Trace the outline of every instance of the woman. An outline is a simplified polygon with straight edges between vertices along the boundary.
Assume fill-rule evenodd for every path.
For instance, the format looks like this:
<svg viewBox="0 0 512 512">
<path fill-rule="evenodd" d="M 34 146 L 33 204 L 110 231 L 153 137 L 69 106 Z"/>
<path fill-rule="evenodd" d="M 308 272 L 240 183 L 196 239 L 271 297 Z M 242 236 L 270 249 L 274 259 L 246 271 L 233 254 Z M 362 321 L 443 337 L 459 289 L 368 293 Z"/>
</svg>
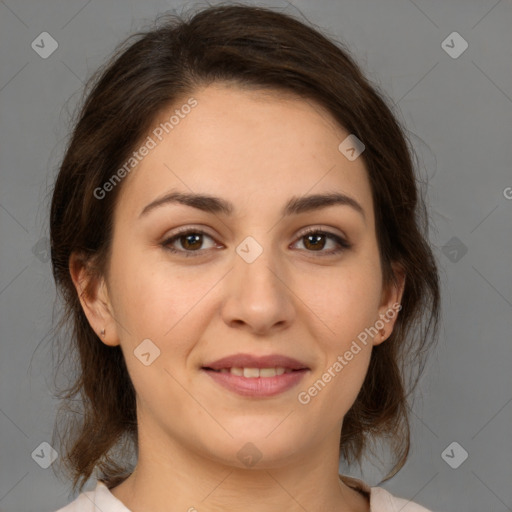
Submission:
<svg viewBox="0 0 512 512">
<path fill-rule="evenodd" d="M 54 276 L 66 306 L 62 326 L 69 320 L 78 357 L 77 378 L 65 392 L 62 413 L 76 415 L 57 422 L 54 438 L 76 491 L 93 475 L 98 481 L 94 490 L 82 494 L 59 512 L 98 510 L 106 512 L 246 510 L 421 511 L 426 509 L 338 472 L 340 455 L 348 463 L 361 460 L 369 443 L 386 436 L 396 457 L 387 478 L 403 467 L 409 451 L 408 396 L 417 380 L 426 348 L 436 339 L 439 311 L 438 270 L 420 221 L 423 205 L 418 195 L 411 157 L 403 132 L 390 110 L 347 53 L 313 29 L 287 15 L 256 7 L 226 5 L 204 9 L 186 21 L 169 15 L 160 26 L 122 48 L 98 74 L 82 108 L 55 184 L 51 210 L 52 261 Z M 82 406 L 81 417 L 70 407 L 78 401 Z"/>
</svg>

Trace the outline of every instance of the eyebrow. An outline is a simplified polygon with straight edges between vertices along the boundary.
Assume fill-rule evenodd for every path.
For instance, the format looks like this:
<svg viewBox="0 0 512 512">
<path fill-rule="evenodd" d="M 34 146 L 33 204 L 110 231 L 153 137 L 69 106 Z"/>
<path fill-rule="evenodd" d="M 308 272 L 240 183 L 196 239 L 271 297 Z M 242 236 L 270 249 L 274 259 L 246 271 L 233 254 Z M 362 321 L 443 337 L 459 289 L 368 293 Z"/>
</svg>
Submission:
<svg viewBox="0 0 512 512">
<path fill-rule="evenodd" d="M 165 205 L 178 203 L 198 209 L 209 213 L 218 214 L 233 215 L 235 205 L 219 197 L 196 193 L 185 193 L 173 191 L 157 199 L 145 206 L 139 215 L 139 218 L 160 207 Z M 310 212 L 316 210 L 326 208 L 335 205 L 343 205 L 351 207 L 360 214 L 366 222 L 365 212 L 361 205 L 353 198 L 341 193 L 327 193 L 325 194 L 315 194 L 307 196 L 293 197 L 287 202 L 281 212 L 281 217 Z"/>
</svg>

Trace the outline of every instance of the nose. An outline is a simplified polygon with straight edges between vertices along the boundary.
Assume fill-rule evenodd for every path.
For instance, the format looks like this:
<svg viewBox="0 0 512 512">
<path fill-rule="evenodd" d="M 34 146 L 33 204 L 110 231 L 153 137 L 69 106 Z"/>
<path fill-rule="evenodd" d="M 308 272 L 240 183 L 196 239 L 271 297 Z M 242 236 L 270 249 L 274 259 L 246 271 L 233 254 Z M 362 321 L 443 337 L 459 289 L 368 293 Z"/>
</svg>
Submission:
<svg viewBox="0 0 512 512">
<path fill-rule="evenodd" d="M 278 264 L 278 258 L 269 250 L 265 250 L 253 261 L 243 258 L 243 252 L 234 254 L 234 267 L 226 277 L 224 284 L 225 299 L 222 308 L 222 318 L 229 327 L 245 329 L 253 334 L 263 336 L 288 328 L 292 323 L 296 314 L 294 299 L 293 288 L 289 274 L 284 266 Z"/>
</svg>

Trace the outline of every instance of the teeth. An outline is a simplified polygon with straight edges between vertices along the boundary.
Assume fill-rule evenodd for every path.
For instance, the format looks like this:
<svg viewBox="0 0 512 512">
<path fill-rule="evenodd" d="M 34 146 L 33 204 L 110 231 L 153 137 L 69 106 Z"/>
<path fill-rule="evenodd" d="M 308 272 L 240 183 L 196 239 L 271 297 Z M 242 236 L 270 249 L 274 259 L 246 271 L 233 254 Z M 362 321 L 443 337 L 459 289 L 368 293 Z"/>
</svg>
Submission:
<svg viewBox="0 0 512 512">
<path fill-rule="evenodd" d="M 287 368 L 282 367 L 268 368 L 249 368 L 233 367 L 231 368 L 225 368 L 215 371 L 222 373 L 230 373 L 234 375 L 241 376 L 247 378 L 270 377 L 279 376 L 285 373 L 290 373 L 294 370 Z"/>
<path fill-rule="evenodd" d="M 282 375 L 284 373 L 291 373 L 293 370 L 282 367 L 270 368 L 247 368 L 233 367 L 229 369 L 223 369 L 219 371 L 222 373 L 230 373 L 238 376 L 242 376 L 246 378 L 271 377 Z"/>
<path fill-rule="evenodd" d="M 244 368 L 243 371 L 243 376 L 247 378 L 255 378 L 260 376 L 260 370 L 256 368 Z"/>
</svg>

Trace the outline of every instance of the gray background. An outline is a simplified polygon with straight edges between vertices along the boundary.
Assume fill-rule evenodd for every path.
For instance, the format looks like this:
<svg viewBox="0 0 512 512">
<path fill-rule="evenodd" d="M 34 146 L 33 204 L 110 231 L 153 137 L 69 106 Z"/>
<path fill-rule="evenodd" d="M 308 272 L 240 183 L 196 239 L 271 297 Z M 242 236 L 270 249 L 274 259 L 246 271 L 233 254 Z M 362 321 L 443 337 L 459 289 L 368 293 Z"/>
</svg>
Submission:
<svg viewBox="0 0 512 512">
<path fill-rule="evenodd" d="M 288 2 L 257 2 L 300 16 L 299 10 L 329 35 L 346 42 L 370 78 L 380 84 L 406 125 L 419 156 L 422 176 L 430 178 L 426 189 L 432 228 L 430 236 L 442 272 L 443 316 L 439 347 L 430 361 L 413 409 L 413 449 L 406 467 L 383 487 L 437 511 L 512 511 L 512 438 L 510 431 L 512 413 L 511 332 L 512 285 L 511 258 L 512 181 L 511 160 L 512 91 L 511 87 L 512 5 L 510 0 L 451 1 L 393 0 L 299 1 Z M 48 258 L 47 225 L 48 195 L 69 129 L 68 115 L 80 97 L 83 82 L 127 35 L 148 25 L 156 14 L 175 7 L 179 12 L 185 3 L 142 0 L 77 0 L 70 1 L 0 0 L 0 123 L 1 139 L 0 240 L 0 311 L 1 345 L 0 369 L 0 511 L 53 511 L 72 499 L 67 486 L 33 461 L 31 454 L 43 442 L 51 440 L 56 401 L 51 397 L 51 335 L 54 289 Z M 43 60 L 30 45 L 44 30 L 59 42 L 57 51 Z M 470 45 L 458 58 L 452 58 L 441 45 L 456 30 Z M 469 457 L 455 470 L 440 455 L 455 440 L 461 447 L 448 452 L 450 463 L 459 462 L 463 447 Z M 382 475 L 366 463 L 364 477 L 374 485 Z M 460 44 L 447 40 L 457 50 Z"/>
</svg>

